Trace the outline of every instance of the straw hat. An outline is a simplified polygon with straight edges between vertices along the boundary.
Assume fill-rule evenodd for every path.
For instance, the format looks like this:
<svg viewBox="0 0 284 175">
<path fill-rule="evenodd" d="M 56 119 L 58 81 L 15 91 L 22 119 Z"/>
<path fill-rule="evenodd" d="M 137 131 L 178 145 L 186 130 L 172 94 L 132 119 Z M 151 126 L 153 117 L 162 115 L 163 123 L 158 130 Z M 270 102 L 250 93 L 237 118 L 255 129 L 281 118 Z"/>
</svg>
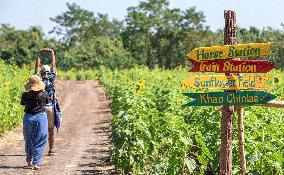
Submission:
<svg viewBox="0 0 284 175">
<path fill-rule="evenodd" d="M 35 75 L 34 75 L 30 77 L 29 77 L 27 81 L 25 82 L 24 86 L 27 91 L 37 91 L 44 90 L 45 86 L 40 77 Z"/>
</svg>

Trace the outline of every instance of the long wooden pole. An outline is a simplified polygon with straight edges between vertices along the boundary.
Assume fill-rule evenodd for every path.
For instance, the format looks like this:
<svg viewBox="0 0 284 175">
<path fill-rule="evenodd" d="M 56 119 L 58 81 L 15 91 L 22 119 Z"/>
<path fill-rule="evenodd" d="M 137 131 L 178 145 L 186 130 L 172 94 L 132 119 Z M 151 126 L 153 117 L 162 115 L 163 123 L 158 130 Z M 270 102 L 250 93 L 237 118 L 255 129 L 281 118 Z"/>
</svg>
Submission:
<svg viewBox="0 0 284 175">
<path fill-rule="evenodd" d="M 233 129 L 233 124 L 234 110 L 234 106 L 224 106 L 222 109 L 221 130 L 221 144 L 220 165 L 220 174 L 223 175 L 232 175 L 232 151 Z M 225 24 L 224 33 L 224 44 L 229 44 L 231 45 L 236 44 L 236 14 L 234 11 L 228 10 L 229 11 L 224 11 Z M 232 74 L 228 73 L 227 76 L 231 75 Z"/>
<path fill-rule="evenodd" d="M 253 106 L 262 106 L 269 107 L 280 108 L 284 108 L 284 101 L 277 101 L 273 100 L 264 104 L 258 104 Z"/>
<path fill-rule="evenodd" d="M 262 106 L 267 107 L 280 108 L 284 108 L 284 101 L 277 101 L 274 100 L 270 101 L 264 104 L 257 104 L 253 105 L 254 106 Z M 214 109 L 216 109 L 216 111 L 221 111 L 223 108 L 223 106 L 218 106 Z M 243 107 L 241 108 L 248 107 L 252 106 L 252 105 L 241 105 L 243 106 L 237 106 L 239 107 Z"/>
<path fill-rule="evenodd" d="M 241 171 L 241 175 L 245 175 L 246 173 L 246 167 L 245 150 L 244 145 L 245 141 L 244 124 L 243 116 L 244 108 L 243 108 L 240 106 L 235 107 L 235 108 L 237 112 L 238 120 L 238 135 L 239 155 Z M 240 73 L 237 75 L 241 76 L 242 74 Z M 240 60 L 239 57 L 238 60 Z"/>
<path fill-rule="evenodd" d="M 244 109 L 240 107 L 237 108 L 238 122 L 238 132 L 239 148 L 239 154 L 241 169 L 241 175 L 245 175 L 246 173 L 246 162 L 244 148 L 244 128 L 243 115 L 243 111 Z"/>
</svg>

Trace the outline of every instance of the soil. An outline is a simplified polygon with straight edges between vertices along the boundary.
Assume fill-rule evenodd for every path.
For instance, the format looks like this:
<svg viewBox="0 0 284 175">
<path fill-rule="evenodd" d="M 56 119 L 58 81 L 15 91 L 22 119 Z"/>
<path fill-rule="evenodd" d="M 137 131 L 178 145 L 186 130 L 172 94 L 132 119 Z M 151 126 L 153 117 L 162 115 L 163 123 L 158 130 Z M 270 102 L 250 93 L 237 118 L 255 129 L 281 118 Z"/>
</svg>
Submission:
<svg viewBox="0 0 284 175">
<path fill-rule="evenodd" d="M 47 157 L 48 145 L 46 147 L 46 152 L 39 171 L 34 171 L 26 168 L 23 135 L 21 126 L 0 136 L 0 174 L 11 175 L 37 174 L 50 175 L 82 174 L 86 175 L 95 174 L 114 174 L 114 167 L 110 162 L 110 152 L 111 146 L 110 136 L 111 111 L 110 106 L 111 100 L 107 98 L 103 89 L 97 81 L 58 81 L 58 88 L 57 93 L 63 116 L 63 122 L 58 134 L 55 134 L 55 149 L 56 155 Z"/>
</svg>

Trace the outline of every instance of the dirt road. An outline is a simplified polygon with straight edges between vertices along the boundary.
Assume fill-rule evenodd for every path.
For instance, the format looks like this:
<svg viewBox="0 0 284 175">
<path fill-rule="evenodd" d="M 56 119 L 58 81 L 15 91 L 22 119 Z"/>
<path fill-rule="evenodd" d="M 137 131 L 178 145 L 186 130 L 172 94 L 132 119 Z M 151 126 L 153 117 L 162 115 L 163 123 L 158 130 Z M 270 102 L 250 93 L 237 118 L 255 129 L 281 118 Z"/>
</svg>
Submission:
<svg viewBox="0 0 284 175">
<path fill-rule="evenodd" d="M 41 168 L 38 172 L 33 171 L 29 169 L 25 169 L 26 163 L 24 149 L 24 145 L 21 126 L 10 133 L 0 137 L 0 142 L 2 138 L 2 146 L 0 143 L 0 174 L 18 175 L 29 174 L 55 175 L 76 174 L 113 174 L 114 166 L 109 163 L 109 153 L 111 145 L 109 137 L 110 135 L 111 110 L 109 106 L 110 100 L 106 98 L 104 91 L 97 81 L 59 81 L 58 92 L 61 107 L 63 114 L 63 121 L 62 128 L 56 136 L 55 150 L 57 155 L 53 156 L 48 156 L 45 154 Z"/>
</svg>

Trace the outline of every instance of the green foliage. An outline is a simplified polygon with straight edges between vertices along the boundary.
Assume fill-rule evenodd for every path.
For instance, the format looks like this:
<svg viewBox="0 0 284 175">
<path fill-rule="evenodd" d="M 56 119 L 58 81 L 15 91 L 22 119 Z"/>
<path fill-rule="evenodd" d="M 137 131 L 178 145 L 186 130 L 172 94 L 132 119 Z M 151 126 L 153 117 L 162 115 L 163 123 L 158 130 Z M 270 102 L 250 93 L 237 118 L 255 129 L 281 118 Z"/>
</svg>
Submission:
<svg viewBox="0 0 284 175">
<path fill-rule="evenodd" d="M 206 147 L 204 149 L 204 137 L 197 135 L 193 135 L 193 131 L 184 121 L 183 115 L 185 111 L 181 110 L 177 113 L 174 107 L 181 108 L 181 104 L 183 100 L 176 101 L 177 97 L 181 98 L 181 94 L 180 90 L 170 88 L 173 84 L 178 82 L 174 80 L 172 76 L 167 76 L 168 80 L 174 81 L 164 81 L 163 76 L 154 76 L 160 72 L 158 69 L 148 74 L 148 69 L 133 69 L 129 71 L 119 71 L 110 72 L 101 70 L 99 74 L 102 82 L 106 87 L 113 100 L 112 107 L 115 116 L 113 120 L 112 127 L 113 132 L 112 137 L 115 147 L 112 153 L 112 158 L 118 171 L 126 173 L 140 174 L 147 172 L 153 174 L 179 174 L 182 172 L 197 172 L 196 167 L 198 166 L 200 172 L 204 172 L 211 155 L 208 151 L 204 154 Z M 197 159 L 198 156 L 202 162 Z M 164 83 L 165 87 L 161 86 Z"/>
<path fill-rule="evenodd" d="M 193 91 L 180 86 L 180 81 L 187 78 L 189 76 L 186 69 L 162 70 L 157 68 L 150 71 L 146 68 L 141 67 L 128 70 L 118 71 L 111 71 L 101 68 L 98 73 L 99 79 L 106 89 L 108 93 L 112 98 L 112 109 L 114 117 L 112 124 L 112 139 L 114 146 L 112 153 L 112 159 L 116 166 L 118 172 L 133 174 L 202 174 L 211 173 L 215 174 L 219 173 L 220 147 L 220 124 L 221 117 L 220 112 L 216 111 L 213 107 L 182 107 L 189 99 L 181 94 L 184 92 Z M 244 115 L 245 123 L 245 145 L 248 173 L 253 174 L 283 174 L 284 165 L 283 162 L 283 143 L 282 134 L 284 129 L 282 122 L 284 114 L 283 110 L 273 108 L 269 109 L 262 107 L 250 107 L 245 109 Z M 240 174 L 237 140 L 237 120 L 235 117 L 234 126 L 233 164 L 234 174 Z M 284 83 L 283 78 L 283 72 L 278 71 L 274 71 L 269 74 L 275 77 L 281 77 L 278 83 L 274 83 L 275 90 L 272 94 L 281 95 L 276 99 L 280 100 L 283 99 L 283 91 L 277 87 L 283 87 Z"/>
<path fill-rule="evenodd" d="M 43 37 L 43 33 L 41 28 L 36 26 L 31 27 L 26 31 L 21 30 L 17 30 L 14 28 L 6 24 L 2 24 L 0 30 L 0 58 L 6 62 L 7 63 L 9 63 L 14 64 L 18 66 L 29 65 L 35 62 L 36 54 L 38 50 L 44 47 L 48 47 L 55 48 L 57 44 L 58 43 L 51 39 L 49 40 L 44 40 Z M 47 62 L 47 60 L 43 59 L 43 63 Z"/>
<path fill-rule="evenodd" d="M 74 67 L 78 69 L 88 69 L 101 66 L 99 65 L 105 65 L 112 69 L 119 68 L 123 68 L 127 65 L 132 63 L 128 58 L 130 57 L 127 52 L 123 49 L 122 42 L 118 39 L 112 39 L 109 37 L 94 37 L 76 47 L 70 48 L 68 52 L 65 53 L 60 61 L 59 67 L 61 67 L 65 70 Z"/>
<path fill-rule="evenodd" d="M 96 70 L 77 70 L 73 68 L 67 71 L 63 71 L 59 70 L 57 71 L 58 73 L 58 79 L 65 80 L 93 80 L 98 79 L 98 71 Z"/>
<path fill-rule="evenodd" d="M 12 128 L 17 126 L 22 122 L 23 114 L 23 108 L 20 104 L 20 101 L 21 95 L 24 90 L 23 85 L 25 81 L 30 73 L 29 69 L 25 65 L 25 67 L 21 69 L 17 66 L 9 65 L 5 65 L 3 61 L 1 59 L 0 62 L 0 85 L 1 83 L 0 90 L 0 133 L 1 133 Z"/>
<path fill-rule="evenodd" d="M 51 32 L 55 33 L 63 39 L 68 47 L 72 47 L 77 45 L 82 42 L 86 41 L 95 36 L 104 36 L 115 37 L 119 35 L 120 31 L 123 27 L 121 21 L 115 20 L 110 21 L 107 15 L 99 13 L 96 15 L 92 12 L 81 8 L 81 7 L 74 3 L 67 3 L 67 11 L 62 13 L 62 14 L 50 19 L 52 21 L 58 24 Z"/>
<path fill-rule="evenodd" d="M 51 19 L 58 24 L 52 31 L 62 37 L 62 39 L 65 43 L 64 52 L 58 64 L 62 69 L 67 70 L 74 67 L 78 69 L 90 69 L 104 65 L 109 68 L 113 69 L 118 68 L 125 68 L 134 63 L 134 62 L 131 56 L 125 49 L 119 35 L 121 30 L 123 29 L 122 22 L 115 20 L 109 21 L 108 16 L 99 13 L 95 16 L 92 12 L 82 9 L 74 3 L 72 4 L 67 3 L 67 11 Z"/>
<path fill-rule="evenodd" d="M 205 25 L 205 16 L 203 12 L 199 11 L 194 7 L 190 7 L 184 10 L 176 8 L 170 8 L 169 0 L 146 0 L 140 2 L 137 6 L 129 7 L 128 12 L 124 20 L 109 19 L 108 15 L 99 13 L 95 14 L 91 11 L 86 10 L 74 3 L 67 3 L 67 10 L 61 14 L 49 19 L 55 23 L 55 26 L 51 32 L 57 36 L 57 39 L 45 39 L 42 31 L 40 27 L 34 26 L 27 30 L 18 30 L 6 24 L 2 24 L 0 30 L 0 56 L 5 62 L 15 64 L 19 66 L 26 64 L 33 64 L 38 50 L 44 47 L 49 47 L 55 50 L 57 61 L 57 65 L 63 70 L 68 70 L 72 68 L 81 69 L 90 69 L 97 68 L 102 65 L 108 68 L 113 69 L 129 68 L 135 65 L 145 65 L 152 69 L 156 66 L 163 68 L 174 68 L 180 66 L 187 66 L 187 53 L 194 48 L 202 46 L 223 45 L 223 31 L 212 32 L 209 27 Z M 283 40 L 284 34 L 283 30 L 277 30 L 269 27 L 261 29 L 254 27 L 248 29 L 237 27 L 237 43 L 268 42 L 273 42 L 272 49 L 274 55 L 267 57 L 260 57 L 256 59 L 267 59 L 275 63 L 277 67 L 283 69 L 284 65 L 284 44 Z M 49 63 L 49 59 L 45 58 L 43 63 Z"/>
<path fill-rule="evenodd" d="M 205 21 L 205 15 L 201 12 L 197 12 L 195 8 L 190 8 L 184 11 L 176 8 L 172 9 L 169 8 L 169 2 L 166 0 L 151 0 L 142 2 L 136 7 L 128 7 L 128 14 L 125 20 L 127 25 L 125 31 L 122 33 L 124 45 L 127 49 L 138 62 L 140 64 L 144 64 L 151 68 L 158 64 L 161 67 L 172 68 L 177 66 L 186 64 L 186 54 L 188 51 L 201 43 L 205 43 L 206 37 L 210 37 L 211 32 L 204 28 L 203 24 Z"/>
</svg>

